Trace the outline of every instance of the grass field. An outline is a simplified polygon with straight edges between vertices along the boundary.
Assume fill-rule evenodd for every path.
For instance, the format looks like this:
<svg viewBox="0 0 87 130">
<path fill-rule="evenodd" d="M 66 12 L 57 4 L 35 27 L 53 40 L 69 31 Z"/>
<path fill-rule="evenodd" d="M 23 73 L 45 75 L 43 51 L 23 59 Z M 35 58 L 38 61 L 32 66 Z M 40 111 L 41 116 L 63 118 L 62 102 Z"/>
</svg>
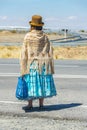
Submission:
<svg viewBox="0 0 87 130">
<path fill-rule="evenodd" d="M 63 47 L 54 47 L 54 51 L 53 55 L 54 59 L 76 59 L 83 60 L 83 59 L 87 60 L 87 46 L 83 46 L 85 47 L 65 47 L 67 48 Z M 20 58 L 20 55 L 21 47 L 17 46 L 0 46 L 0 58 Z"/>
<path fill-rule="evenodd" d="M 87 60 L 87 46 L 78 46 L 76 47 L 54 47 L 54 53 L 53 55 L 54 59 L 74 59 L 83 60 Z M 0 32 L 0 43 L 8 42 L 13 43 L 22 43 L 25 35 L 25 33 L 14 33 L 7 31 L 4 31 Z M 15 46 L 17 45 L 13 46 L 13 45 L 11 46 L 0 46 L 0 58 L 18 58 L 20 57 L 20 53 L 21 47 L 19 46 Z M 50 34 L 52 35 L 48 35 L 49 39 L 52 39 L 59 38 L 62 36 L 55 34 Z"/>
</svg>

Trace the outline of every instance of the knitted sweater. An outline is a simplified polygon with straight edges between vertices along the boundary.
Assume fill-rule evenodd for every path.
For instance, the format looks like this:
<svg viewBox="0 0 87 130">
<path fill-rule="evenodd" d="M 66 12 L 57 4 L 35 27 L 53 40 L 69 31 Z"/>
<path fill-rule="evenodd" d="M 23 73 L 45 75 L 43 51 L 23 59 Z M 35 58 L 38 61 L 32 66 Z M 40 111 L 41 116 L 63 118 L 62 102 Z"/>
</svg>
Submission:
<svg viewBox="0 0 87 130">
<path fill-rule="evenodd" d="M 43 32 L 43 31 L 32 30 L 32 31 L 26 34 L 24 40 L 21 51 L 20 64 L 21 71 L 21 75 L 28 74 L 30 70 L 30 64 L 35 60 L 37 60 L 39 71 L 39 73 L 41 73 L 41 69 L 44 63 L 46 67 L 46 73 L 49 74 L 53 74 L 54 72 L 53 56 L 53 49 L 50 45 L 49 39 L 48 38 Z"/>
</svg>

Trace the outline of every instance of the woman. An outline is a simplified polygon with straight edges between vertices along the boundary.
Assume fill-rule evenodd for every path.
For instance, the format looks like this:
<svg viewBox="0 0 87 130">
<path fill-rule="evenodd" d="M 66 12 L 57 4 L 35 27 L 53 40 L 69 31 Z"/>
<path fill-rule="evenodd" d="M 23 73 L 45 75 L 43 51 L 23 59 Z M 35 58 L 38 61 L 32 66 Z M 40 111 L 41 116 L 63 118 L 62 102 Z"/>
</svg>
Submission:
<svg viewBox="0 0 87 130">
<path fill-rule="evenodd" d="M 32 21 L 29 22 L 30 26 L 30 32 L 25 35 L 27 36 L 25 36 L 21 52 L 21 58 L 20 62 L 21 68 L 21 75 L 24 77 L 28 87 L 28 96 L 26 100 L 28 100 L 28 105 L 24 108 L 27 109 L 32 109 L 33 107 L 33 103 L 31 102 L 35 99 L 39 99 L 39 108 L 41 109 L 43 108 L 44 98 L 51 97 L 56 95 L 56 91 L 53 78 L 52 75 L 54 72 L 53 58 L 52 47 L 51 48 L 49 40 L 48 38 L 44 33 L 42 30 L 42 28 L 44 24 L 42 21 L 42 17 L 38 15 L 34 15 L 33 17 L 32 15 Z"/>
</svg>

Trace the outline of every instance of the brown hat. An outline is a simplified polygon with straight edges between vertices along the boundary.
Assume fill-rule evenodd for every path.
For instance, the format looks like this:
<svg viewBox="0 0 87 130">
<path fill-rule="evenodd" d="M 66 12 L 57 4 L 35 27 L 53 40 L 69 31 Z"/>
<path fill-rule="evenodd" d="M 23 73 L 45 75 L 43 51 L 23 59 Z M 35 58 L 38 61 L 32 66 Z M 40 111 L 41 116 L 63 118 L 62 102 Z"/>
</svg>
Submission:
<svg viewBox="0 0 87 130">
<path fill-rule="evenodd" d="M 32 17 L 32 21 L 28 22 L 31 24 L 29 25 L 38 26 L 43 26 L 44 24 L 42 21 L 42 17 L 38 15 L 33 15 Z"/>
</svg>

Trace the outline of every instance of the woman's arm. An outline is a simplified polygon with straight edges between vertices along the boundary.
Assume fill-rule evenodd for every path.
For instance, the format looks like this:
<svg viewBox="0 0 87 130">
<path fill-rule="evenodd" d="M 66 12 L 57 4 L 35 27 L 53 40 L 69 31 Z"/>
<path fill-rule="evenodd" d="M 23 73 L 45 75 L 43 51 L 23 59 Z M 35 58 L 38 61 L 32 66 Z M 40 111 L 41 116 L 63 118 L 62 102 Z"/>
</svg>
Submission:
<svg viewBox="0 0 87 130">
<path fill-rule="evenodd" d="M 23 75 L 27 73 L 27 62 L 28 58 L 27 49 L 27 37 L 25 36 L 23 44 L 21 50 L 20 63 L 20 67 L 21 75 Z"/>
</svg>

